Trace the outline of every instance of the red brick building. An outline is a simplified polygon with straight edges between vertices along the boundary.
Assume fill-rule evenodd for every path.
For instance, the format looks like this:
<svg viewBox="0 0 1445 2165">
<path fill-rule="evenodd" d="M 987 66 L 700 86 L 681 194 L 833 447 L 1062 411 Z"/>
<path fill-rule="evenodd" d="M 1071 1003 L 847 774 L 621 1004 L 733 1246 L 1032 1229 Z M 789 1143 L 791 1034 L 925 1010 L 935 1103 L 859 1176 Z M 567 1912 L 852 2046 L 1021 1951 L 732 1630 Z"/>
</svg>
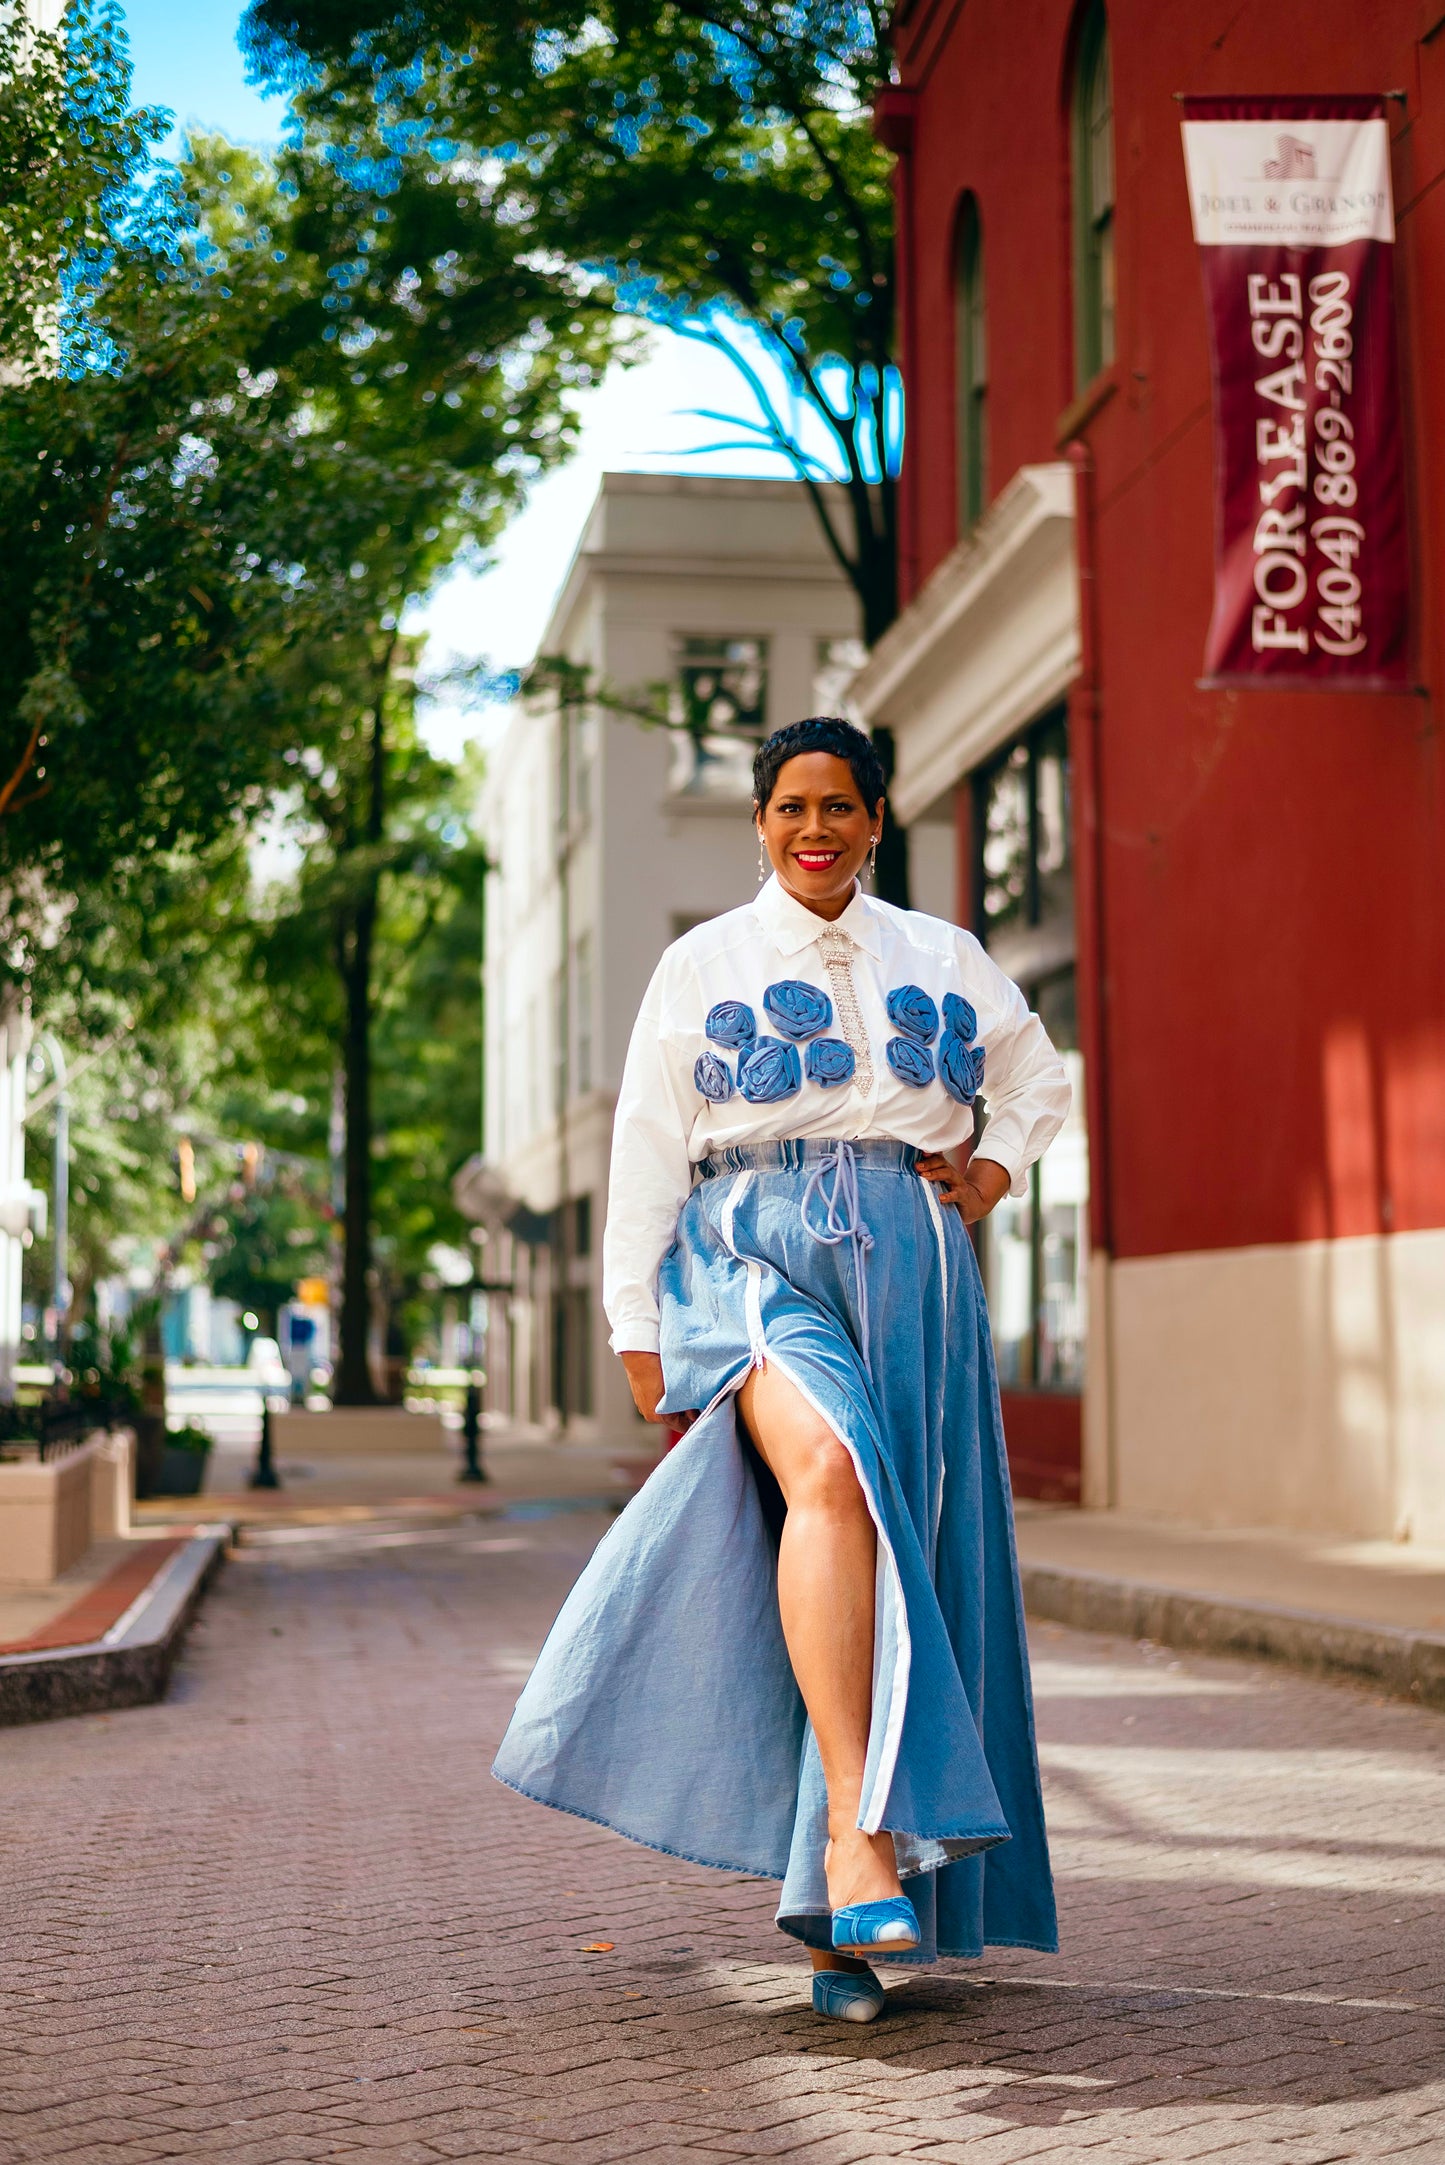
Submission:
<svg viewBox="0 0 1445 2165">
<path fill-rule="evenodd" d="M 1045 1164 L 1033 1199 L 991 1228 L 986 1259 L 1020 1486 L 1164 1515 L 1445 1541 L 1445 785 L 1441 765 L 1445 432 L 1445 0 L 1322 1 L 1303 15 L 1250 2 L 911 0 L 896 22 L 900 79 L 878 121 L 896 151 L 909 442 L 903 482 L 906 608 L 859 681 L 862 711 L 897 731 L 901 816 L 957 822 L 960 911 L 1033 994 L 1083 1074 L 1083 1129 Z M 1396 228 L 1395 277 L 1415 593 L 1415 693 L 1200 688 L 1213 570 L 1213 450 L 1206 314 L 1182 160 L 1177 94 L 1397 92 L 1389 105 Z"/>
</svg>

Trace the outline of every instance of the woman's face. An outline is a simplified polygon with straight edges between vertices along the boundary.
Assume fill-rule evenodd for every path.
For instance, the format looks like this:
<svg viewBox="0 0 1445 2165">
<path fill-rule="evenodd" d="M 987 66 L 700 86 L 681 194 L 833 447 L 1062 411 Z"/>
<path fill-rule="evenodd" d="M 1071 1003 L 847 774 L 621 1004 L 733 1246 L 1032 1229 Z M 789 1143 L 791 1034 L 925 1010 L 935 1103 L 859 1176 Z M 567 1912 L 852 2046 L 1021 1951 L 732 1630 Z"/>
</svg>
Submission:
<svg viewBox="0 0 1445 2165">
<path fill-rule="evenodd" d="M 808 752 L 789 759 L 779 770 L 770 799 L 756 816 L 759 832 L 779 881 L 797 899 L 824 916 L 836 917 L 846 905 L 871 845 L 882 828 L 883 800 L 871 808 L 864 802 L 847 761 L 826 752 Z"/>
</svg>

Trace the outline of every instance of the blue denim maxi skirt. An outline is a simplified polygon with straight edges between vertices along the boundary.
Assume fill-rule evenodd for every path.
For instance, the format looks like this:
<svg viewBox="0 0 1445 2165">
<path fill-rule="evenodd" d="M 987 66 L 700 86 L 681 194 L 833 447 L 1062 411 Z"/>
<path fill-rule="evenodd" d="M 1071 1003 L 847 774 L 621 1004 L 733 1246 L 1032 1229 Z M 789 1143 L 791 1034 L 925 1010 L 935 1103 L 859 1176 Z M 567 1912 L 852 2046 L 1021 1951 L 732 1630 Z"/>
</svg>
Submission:
<svg viewBox="0 0 1445 2165">
<path fill-rule="evenodd" d="M 781 1880 L 778 1925 L 814 1948 L 830 1945 L 825 1876 L 826 1796 L 817 1749 L 790 1666 L 777 1611 L 777 1490 L 743 1437 L 733 1397 L 753 1365 L 776 1362 L 849 1449 L 878 1531 L 872 1721 L 859 1825 L 890 1830 L 924 1936 L 912 1960 L 979 1955 L 986 1943 L 1054 1950 L 1057 1940 L 1004 1445 L 986 1308 L 973 1250 L 960 1219 L 914 1171 L 919 1152 L 895 1141 L 834 1144 L 809 1139 L 730 1149 L 702 1166 L 659 1277 L 665 1410 L 705 1409 L 599 1544 L 564 1605 L 520 1699 L 494 1765 L 497 1778 L 524 1795 L 697 1863 Z"/>
</svg>

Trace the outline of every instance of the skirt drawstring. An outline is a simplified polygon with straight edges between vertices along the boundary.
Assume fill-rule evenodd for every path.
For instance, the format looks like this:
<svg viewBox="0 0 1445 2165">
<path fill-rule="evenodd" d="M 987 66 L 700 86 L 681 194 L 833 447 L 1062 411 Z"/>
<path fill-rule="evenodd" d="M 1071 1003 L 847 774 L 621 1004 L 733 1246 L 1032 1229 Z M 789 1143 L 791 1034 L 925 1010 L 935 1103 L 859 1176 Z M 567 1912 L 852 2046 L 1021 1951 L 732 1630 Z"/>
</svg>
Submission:
<svg viewBox="0 0 1445 2165">
<path fill-rule="evenodd" d="M 856 1278 L 859 1333 L 865 1370 L 871 1380 L 867 1256 L 875 1241 L 861 1217 L 856 1158 L 850 1142 L 839 1139 L 821 1155 L 804 1188 L 800 1206 L 803 1227 L 813 1240 L 830 1247 L 848 1241 L 852 1247 Z M 818 1227 L 809 1218 L 809 1207 L 815 1193 L 827 1207 L 824 1224 Z M 824 1176 L 832 1172 L 832 1189 L 824 1189 Z"/>
</svg>

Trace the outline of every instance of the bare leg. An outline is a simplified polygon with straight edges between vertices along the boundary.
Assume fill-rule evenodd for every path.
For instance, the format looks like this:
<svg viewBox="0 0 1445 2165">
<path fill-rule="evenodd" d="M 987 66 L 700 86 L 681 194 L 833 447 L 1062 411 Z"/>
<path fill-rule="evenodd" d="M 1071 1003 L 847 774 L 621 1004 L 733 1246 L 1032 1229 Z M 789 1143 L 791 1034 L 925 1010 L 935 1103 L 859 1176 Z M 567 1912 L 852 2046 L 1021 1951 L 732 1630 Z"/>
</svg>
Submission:
<svg viewBox="0 0 1445 2165">
<path fill-rule="evenodd" d="M 870 1726 L 877 1535 L 849 1452 L 776 1365 L 753 1371 L 739 1391 L 739 1407 L 748 1432 L 779 1483 L 787 1507 L 778 1560 L 779 1611 L 792 1666 L 818 1742 L 828 1796 L 829 1847 L 825 1858 L 831 1906 L 895 1897 L 901 1891 L 891 1833 L 866 1835 L 857 1827 Z M 814 1968 L 844 1966 L 842 1957 L 814 1954 Z"/>
</svg>

